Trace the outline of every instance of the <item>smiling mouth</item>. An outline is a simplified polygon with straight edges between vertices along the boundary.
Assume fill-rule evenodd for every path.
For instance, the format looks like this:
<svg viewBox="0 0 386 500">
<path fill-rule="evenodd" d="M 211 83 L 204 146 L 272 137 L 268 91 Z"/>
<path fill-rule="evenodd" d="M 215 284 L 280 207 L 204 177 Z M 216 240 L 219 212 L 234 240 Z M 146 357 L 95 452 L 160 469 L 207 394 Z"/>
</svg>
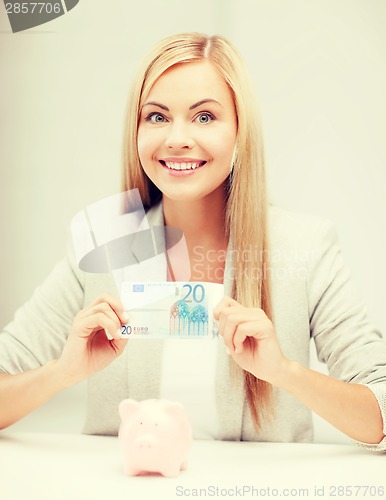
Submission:
<svg viewBox="0 0 386 500">
<path fill-rule="evenodd" d="M 200 167 L 201 167 L 207 163 L 206 161 L 196 162 L 167 162 L 163 160 L 159 160 L 160 163 L 165 167 L 166 167 L 171 170 L 183 171 L 186 170 L 194 170 Z"/>
</svg>

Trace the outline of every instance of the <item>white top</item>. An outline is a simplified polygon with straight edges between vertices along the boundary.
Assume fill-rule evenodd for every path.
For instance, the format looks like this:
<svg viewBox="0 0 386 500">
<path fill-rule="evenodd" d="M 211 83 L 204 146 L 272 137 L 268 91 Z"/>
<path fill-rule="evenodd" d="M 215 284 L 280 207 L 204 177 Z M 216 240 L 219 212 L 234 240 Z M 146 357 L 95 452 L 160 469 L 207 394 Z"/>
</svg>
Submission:
<svg viewBox="0 0 386 500">
<path fill-rule="evenodd" d="M 179 402 L 183 404 L 192 425 L 194 439 L 219 439 L 219 427 L 216 407 L 215 386 L 216 358 L 219 339 L 208 338 L 197 339 L 177 339 L 165 340 L 161 368 L 160 398 Z"/>
</svg>

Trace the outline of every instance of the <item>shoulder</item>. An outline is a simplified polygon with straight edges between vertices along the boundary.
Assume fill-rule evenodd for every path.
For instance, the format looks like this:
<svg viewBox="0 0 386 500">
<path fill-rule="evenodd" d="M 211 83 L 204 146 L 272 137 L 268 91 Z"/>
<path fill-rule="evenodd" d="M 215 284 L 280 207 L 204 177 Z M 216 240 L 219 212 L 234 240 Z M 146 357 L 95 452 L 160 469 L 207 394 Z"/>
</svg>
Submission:
<svg viewBox="0 0 386 500">
<path fill-rule="evenodd" d="M 270 205 L 269 209 L 268 224 L 268 229 L 269 249 L 272 261 L 277 263 L 289 265 L 305 265 L 313 267 L 317 263 L 329 256 L 335 255 L 340 252 L 339 238 L 334 224 L 330 219 L 317 216 L 284 209 L 276 206 Z"/>
<path fill-rule="evenodd" d="M 300 246 L 309 248 L 319 244 L 324 240 L 335 240 L 337 236 L 334 224 L 330 219 L 316 215 L 303 213 L 282 208 L 274 205 L 270 205 L 268 213 L 268 232 L 271 245 L 278 246 L 299 247 Z"/>
</svg>

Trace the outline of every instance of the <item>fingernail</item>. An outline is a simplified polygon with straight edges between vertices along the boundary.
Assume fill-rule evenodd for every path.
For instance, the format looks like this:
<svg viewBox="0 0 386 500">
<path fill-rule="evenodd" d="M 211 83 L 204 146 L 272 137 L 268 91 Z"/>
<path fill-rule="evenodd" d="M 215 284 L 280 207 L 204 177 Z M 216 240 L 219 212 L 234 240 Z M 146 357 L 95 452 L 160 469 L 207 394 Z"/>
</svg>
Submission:
<svg viewBox="0 0 386 500">
<path fill-rule="evenodd" d="M 123 312 L 122 317 L 126 324 L 129 320 L 129 315 L 125 312 Z"/>
<path fill-rule="evenodd" d="M 225 350 L 228 356 L 229 354 L 230 356 L 230 351 L 228 347 L 226 346 L 225 345 Z"/>
<path fill-rule="evenodd" d="M 105 329 L 106 335 L 109 340 L 112 340 L 113 338 L 113 337 L 107 329 Z"/>
</svg>

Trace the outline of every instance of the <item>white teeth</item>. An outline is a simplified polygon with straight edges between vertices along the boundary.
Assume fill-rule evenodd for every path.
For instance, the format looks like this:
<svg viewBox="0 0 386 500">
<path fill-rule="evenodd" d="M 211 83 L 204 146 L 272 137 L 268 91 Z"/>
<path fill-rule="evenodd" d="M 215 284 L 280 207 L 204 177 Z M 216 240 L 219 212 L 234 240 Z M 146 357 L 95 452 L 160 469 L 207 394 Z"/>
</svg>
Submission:
<svg viewBox="0 0 386 500">
<path fill-rule="evenodd" d="M 177 170 L 186 170 L 195 169 L 199 166 L 201 162 L 179 162 L 181 163 L 173 162 L 165 162 L 166 166 L 170 169 Z"/>
</svg>

